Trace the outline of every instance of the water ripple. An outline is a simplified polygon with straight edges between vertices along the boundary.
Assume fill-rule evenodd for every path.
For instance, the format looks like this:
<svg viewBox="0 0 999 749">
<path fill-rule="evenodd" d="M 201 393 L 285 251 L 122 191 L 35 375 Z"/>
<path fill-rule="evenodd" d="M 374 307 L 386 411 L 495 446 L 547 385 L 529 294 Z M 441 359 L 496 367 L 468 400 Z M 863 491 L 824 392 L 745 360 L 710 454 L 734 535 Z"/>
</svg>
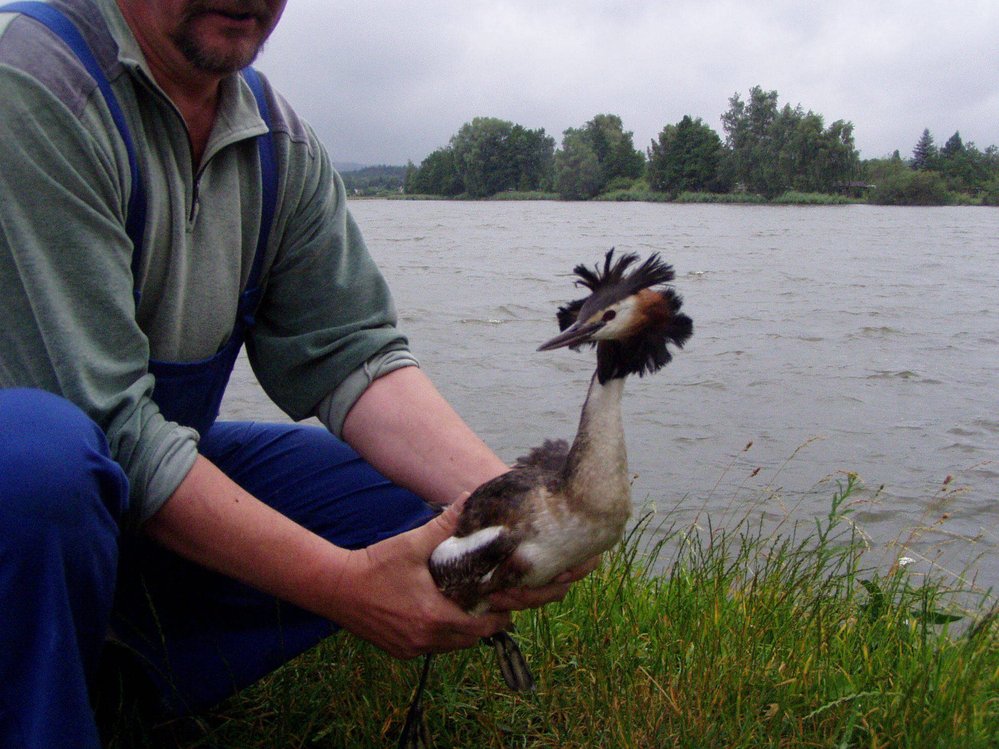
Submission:
<svg viewBox="0 0 999 749">
<path fill-rule="evenodd" d="M 497 203 L 373 200 L 351 205 L 369 247 L 391 285 L 403 326 L 422 363 L 445 395 L 502 456 L 517 456 L 547 436 L 571 436 L 592 367 L 590 352 L 533 352 L 553 334 L 555 307 L 582 295 L 570 272 L 576 263 L 594 264 L 611 245 L 622 251 L 660 251 L 677 269 L 676 285 L 695 323 L 695 336 L 664 373 L 628 382 L 625 404 L 630 466 L 638 474 L 633 495 L 661 500 L 664 508 L 685 497 L 719 519 L 733 517 L 766 486 L 778 497 L 765 511 L 809 519 L 824 514 L 844 471 L 858 472 L 870 489 L 860 494 L 863 532 L 887 543 L 940 518 L 939 501 L 949 503 L 945 532 L 983 540 L 945 546 L 940 554 L 958 568 L 986 550 L 980 576 L 999 586 L 999 539 L 985 531 L 998 527 L 999 410 L 999 314 L 992 303 L 999 271 L 999 211 L 973 208 L 900 209 L 859 206 L 809 209 L 655 204 Z M 234 375 L 233 402 L 238 415 L 269 413 Z M 941 481 L 948 475 L 962 491 L 940 495 Z"/>
</svg>

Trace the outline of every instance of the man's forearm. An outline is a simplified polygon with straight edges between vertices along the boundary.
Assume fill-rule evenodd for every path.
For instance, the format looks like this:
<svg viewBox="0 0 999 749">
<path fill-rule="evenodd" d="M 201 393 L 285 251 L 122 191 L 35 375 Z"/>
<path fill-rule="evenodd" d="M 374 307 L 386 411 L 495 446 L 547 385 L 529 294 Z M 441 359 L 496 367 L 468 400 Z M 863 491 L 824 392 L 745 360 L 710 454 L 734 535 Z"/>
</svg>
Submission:
<svg viewBox="0 0 999 749">
<path fill-rule="evenodd" d="M 323 603 L 330 590 L 335 590 L 340 581 L 331 573 L 345 569 L 350 552 L 333 545 L 290 520 L 246 492 L 206 459 L 200 456 L 190 472 L 167 502 L 144 526 L 146 534 L 180 556 L 310 610 L 331 617 Z"/>
<path fill-rule="evenodd" d="M 421 653 L 468 647 L 482 637 L 505 627 L 510 622 L 507 614 L 468 615 L 441 595 L 429 574 L 428 561 L 431 551 L 454 531 L 457 515 L 453 512 L 443 514 L 426 525 L 358 551 L 348 551 L 303 528 L 242 490 L 205 458 L 201 457 L 169 500 L 144 526 L 146 533 L 157 542 L 181 556 L 327 618 L 397 657 L 409 658 Z"/>
<path fill-rule="evenodd" d="M 428 501 L 439 504 L 449 504 L 465 493 L 471 492 L 482 483 L 509 469 L 465 423 L 444 399 L 423 372 L 415 367 L 406 367 L 391 372 L 375 380 L 361 396 L 348 414 L 343 427 L 344 439 L 370 463 L 391 480 L 410 489 Z"/>
</svg>

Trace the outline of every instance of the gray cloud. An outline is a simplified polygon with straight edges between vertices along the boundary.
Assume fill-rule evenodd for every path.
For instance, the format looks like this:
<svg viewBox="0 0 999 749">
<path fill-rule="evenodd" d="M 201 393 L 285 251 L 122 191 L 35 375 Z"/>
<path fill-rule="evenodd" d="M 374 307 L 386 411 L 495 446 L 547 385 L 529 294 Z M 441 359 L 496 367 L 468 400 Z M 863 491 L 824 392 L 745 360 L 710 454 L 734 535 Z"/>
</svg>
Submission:
<svg viewBox="0 0 999 749">
<path fill-rule="evenodd" d="M 475 116 L 496 116 L 533 128 L 542 127 L 559 141 L 563 129 L 580 126 L 599 112 L 618 113 L 643 150 L 665 125 L 688 115 L 699 116 L 721 133 L 720 115 L 734 92 L 745 96 L 753 84 L 779 91 L 781 101 L 821 113 L 828 123 L 839 118 L 854 122 L 856 142 L 864 157 L 884 156 L 896 148 L 907 155 L 926 126 L 941 145 L 955 130 L 981 147 L 999 143 L 999 77 L 994 75 L 999 27 L 999 3 L 959 0 L 946 6 L 924 2 L 842 0 L 836 3 L 771 2 L 766 4 L 740 0 L 677 1 L 523 0 L 405 2 L 384 0 L 350 3 L 290 0 L 284 18 L 257 64 L 313 125 L 338 161 L 399 164 L 421 160 Z"/>
</svg>

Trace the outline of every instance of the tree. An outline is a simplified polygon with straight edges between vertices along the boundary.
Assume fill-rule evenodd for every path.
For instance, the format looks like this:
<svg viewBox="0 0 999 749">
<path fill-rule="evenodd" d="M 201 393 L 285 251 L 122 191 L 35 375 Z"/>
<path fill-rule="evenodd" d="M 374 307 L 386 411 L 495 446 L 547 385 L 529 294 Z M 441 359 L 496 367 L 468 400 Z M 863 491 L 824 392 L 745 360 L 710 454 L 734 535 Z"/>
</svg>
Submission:
<svg viewBox="0 0 999 749">
<path fill-rule="evenodd" d="M 562 148 L 555 156 L 555 177 L 556 189 L 563 198 L 583 199 L 595 196 L 605 189 L 611 181 L 620 178 L 632 180 L 642 176 L 645 168 L 645 156 L 634 147 L 633 132 L 624 131 L 621 117 L 610 114 L 599 114 L 581 128 L 571 128 L 564 131 Z"/>
<path fill-rule="evenodd" d="M 624 131 L 622 119 L 617 115 L 609 114 L 598 114 L 584 126 L 583 130 L 597 158 L 601 168 L 602 186 L 619 177 L 634 179 L 642 176 L 645 165 L 644 155 L 634 147 L 632 131 Z"/>
<path fill-rule="evenodd" d="M 458 168 L 453 151 L 450 147 L 438 149 L 427 156 L 421 163 L 419 168 L 407 172 L 404 190 L 409 194 L 419 194 L 449 196 L 456 196 L 465 192 L 464 183 Z"/>
<path fill-rule="evenodd" d="M 931 134 L 928 128 L 923 131 L 920 138 L 917 142 L 913 150 L 913 156 L 910 164 L 913 169 L 919 170 L 932 169 L 938 156 L 938 152 Z"/>
<path fill-rule="evenodd" d="M 959 131 L 955 131 L 955 133 L 949 138 L 940 152 L 940 156 L 945 159 L 953 159 L 958 157 L 966 151 L 961 137 Z"/>
<path fill-rule="evenodd" d="M 750 100 L 744 103 L 737 92 L 729 100 L 729 110 L 721 116 L 726 135 L 726 146 L 731 156 L 733 176 L 747 190 L 772 198 L 787 190 L 830 192 L 856 175 L 859 168 L 859 156 L 853 142 L 853 124 L 839 119 L 826 129 L 822 116 L 811 111 L 805 112 L 800 106 L 779 108 L 777 91 L 765 91 L 757 85 L 750 90 Z"/>
<path fill-rule="evenodd" d="M 383 165 L 371 166 L 340 172 L 345 188 L 350 194 L 369 196 L 397 192 L 404 186 L 404 181 L 415 167 L 411 163 L 406 167 Z"/>
<path fill-rule="evenodd" d="M 546 135 L 544 129 L 530 130 L 516 124 L 510 134 L 510 149 L 515 163 L 517 178 L 516 190 L 524 192 L 550 189 L 554 178 L 554 161 L 555 139 Z"/>
<path fill-rule="evenodd" d="M 933 168 L 943 176 L 949 189 L 953 191 L 980 195 L 986 191 L 986 186 L 996 175 L 995 169 L 990 169 L 988 154 L 980 151 L 973 142 L 963 143 L 959 132 L 955 132 L 940 150 L 933 164 Z"/>
<path fill-rule="evenodd" d="M 505 190 L 538 190 L 552 183 L 555 141 L 542 130 L 531 130 L 501 119 L 480 117 L 462 126 L 452 138 L 448 146 L 432 153 L 406 177 L 406 192 L 453 196 L 465 193 L 472 197 L 487 197 Z"/>
<path fill-rule="evenodd" d="M 699 118 L 695 120 L 686 114 L 678 124 L 665 126 L 657 140 L 652 142 L 648 150 L 647 177 L 651 190 L 673 193 L 684 191 L 721 191 L 720 167 L 723 151 L 722 141 L 718 134 Z"/>
<path fill-rule="evenodd" d="M 822 117 L 810 111 L 802 115 L 798 112 L 798 119 L 782 151 L 782 168 L 785 175 L 790 178 L 790 185 L 792 189 L 804 192 L 833 192 L 856 176 L 860 169 L 860 160 L 854 144 L 852 123 L 838 120 L 824 129 Z"/>
<path fill-rule="evenodd" d="M 451 144 L 458 170 L 462 177 L 467 194 L 473 197 L 487 197 L 505 190 L 537 189 L 549 178 L 555 144 L 554 139 L 546 136 L 543 129 L 528 130 L 519 125 L 495 118 L 479 117 L 464 125 L 452 139 Z"/>
<path fill-rule="evenodd" d="M 602 185 L 602 172 L 600 162 L 587 134 L 582 130 L 570 128 L 564 132 L 562 146 L 555 154 L 555 189 L 563 199 L 574 200 L 591 198 L 598 194 Z"/>
<path fill-rule="evenodd" d="M 731 151 L 735 178 L 747 190 L 773 197 L 786 189 L 781 185 L 776 173 L 780 147 L 778 140 L 780 129 L 778 125 L 779 112 L 777 106 L 778 95 L 776 91 L 765 92 L 757 85 L 750 90 L 750 100 L 744 103 L 737 92 L 729 100 L 729 110 L 722 115 L 723 127 L 726 133 L 726 145 Z"/>
<path fill-rule="evenodd" d="M 513 127 L 513 123 L 495 118 L 478 117 L 462 126 L 451 140 L 451 148 L 454 153 L 457 168 L 463 179 L 466 191 L 470 197 L 486 197 L 516 185 L 516 167 L 511 157 L 509 140 Z"/>
</svg>

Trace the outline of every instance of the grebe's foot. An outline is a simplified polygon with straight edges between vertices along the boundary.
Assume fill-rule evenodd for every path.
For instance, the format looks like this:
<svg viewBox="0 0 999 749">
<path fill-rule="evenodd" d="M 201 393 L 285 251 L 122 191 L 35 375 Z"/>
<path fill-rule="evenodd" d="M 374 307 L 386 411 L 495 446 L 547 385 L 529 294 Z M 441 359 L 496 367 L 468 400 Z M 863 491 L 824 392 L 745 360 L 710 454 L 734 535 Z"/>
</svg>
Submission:
<svg viewBox="0 0 999 749">
<path fill-rule="evenodd" d="M 483 642 L 492 646 L 496 654 L 497 661 L 505 682 L 511 690 L 520 692 L 527 691 L 534 691 L 536 687 L 535 680 L 525 659 L 519 647 L 507 631 L 500 631 L 489 637 L 483 638 Z"/>
<path fill-rule="evenodd" d="M 398 744 L 398 749 L 431 749 L 429 737 L 424 718 L 422 703 L 423 697 L 433 655 L 427 654 L 424 659 L 424 664 L 420 680 L 410 705 Z"/>
</svg>

